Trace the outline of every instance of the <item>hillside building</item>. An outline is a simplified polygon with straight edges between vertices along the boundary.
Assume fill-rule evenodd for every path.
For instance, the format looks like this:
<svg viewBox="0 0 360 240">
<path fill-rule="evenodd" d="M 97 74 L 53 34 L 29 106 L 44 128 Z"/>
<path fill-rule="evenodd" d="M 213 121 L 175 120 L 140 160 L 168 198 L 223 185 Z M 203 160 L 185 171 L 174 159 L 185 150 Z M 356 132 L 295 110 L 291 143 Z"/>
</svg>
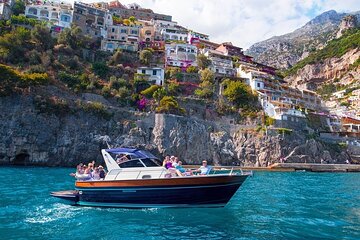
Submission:
<svg viewBox="0 0 360 240">
<path fill-rule="evenodd" d="M 58 31 L 64 28 L 70 28 L 71 24 L 73 20 L 73 8 L 71 4 L 60 2 L 46 2 L 36 1 L 38 2 L 26 5 L 25 12 L 26 17 L 44 21 L 50 22 L 53 26 L 58 27 Z"/>
<path fill-rule="evenodd" d="M 168 21 L 172 21 L 172 16 L 163 14 L 155 13 L 150 9 L 146 9 L 137 4 L 132 4 L 128 6 L 126 6 L 122 4 L 118 1 L 108 2 L 108 8 L 111 14 L 114 14 L 124 19 L 128 19 L 132 16 L 140 20 L 145 20 L 149 21 L 153 19 L 158 20 Z"/>
<path fill-rule="evenodd" d="M 197 66 L 197 47 L 189 44 L 181 44 L 174 43 L 170 44 L 166 44 L 165 47 L 165 62 L 166 66 L 180 67 L 184 70 L 191 66 Z"/>
<path fill-rule="evenodd" d="M 11 17 L 12 11 L 11 9 L 14 3 L 14 1 L 12 0 L 0 0 L 0 20 L 9 20 Z"/>
<path fill-rule="evenodd" d="M 109 51 L 112 52 L 117 49 L 122 49 L 127 51 L 134 52 L 138 51 L 139 41 L 140 27 L 138 26 L 113 25 L 108 25 L 106 30 L 106 34 L 104 38 L 101 42 L 101 49 L 105 51 Z"/>
<path fill-rule="evenodd" d="M 80 27 L 84 35 L 88 35 L 94 39 L 100 39 L 106 37 L 106 26 L 114 24 L 113 23 L 111 14 L 108 14 L 106 9 L 96 7 L 92 5 L 79 2 L 75 2 L 74 4 L 73 23 Z"/>
<path fill-rule="evenodd" d="M 164 77 L 165 75 L 164 70 L 163 68 L 153 67 L 140 67 L 137 69 L 137 73 L 140 74 L 144 75 L 146 80 L 150 82 L 152 84 L 160 85 L 160 86 L 164 85 Z"/>
</svg>

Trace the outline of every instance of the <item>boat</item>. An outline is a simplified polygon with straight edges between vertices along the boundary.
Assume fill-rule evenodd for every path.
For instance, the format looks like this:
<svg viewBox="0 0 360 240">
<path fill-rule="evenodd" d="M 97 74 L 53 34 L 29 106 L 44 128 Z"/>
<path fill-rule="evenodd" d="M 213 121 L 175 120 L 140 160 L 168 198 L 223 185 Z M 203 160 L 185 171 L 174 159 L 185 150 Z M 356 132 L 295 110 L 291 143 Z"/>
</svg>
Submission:
<svg viewBox="0 0 360 240">
<path fill-rule="evenodd" d="M 101 150 L 108 172 L 103 180 L 94 180 L 86 181 L 79 178 L 75 183 L 75 190 L 52 192 L 52 196 L 69 201 L 74 205 L 100 207 L 141 208 L 200 207 L 224 207 L 248 177 L 252 175 L 252 172 L 238 172 L 231 170 L 225 174 L 223 170 L 218 174 L 214 171 L 210 171 L 205 175 L 178 176 L 173 173 L 162 166 L 162 162 L 150 152 L 144 150 L 128 148 L 117 148 L 113 149 L 105 149 Z M 117 156 L 127 156 L 126 160 L 120 163 L 115 160 Z"/>
</svg>

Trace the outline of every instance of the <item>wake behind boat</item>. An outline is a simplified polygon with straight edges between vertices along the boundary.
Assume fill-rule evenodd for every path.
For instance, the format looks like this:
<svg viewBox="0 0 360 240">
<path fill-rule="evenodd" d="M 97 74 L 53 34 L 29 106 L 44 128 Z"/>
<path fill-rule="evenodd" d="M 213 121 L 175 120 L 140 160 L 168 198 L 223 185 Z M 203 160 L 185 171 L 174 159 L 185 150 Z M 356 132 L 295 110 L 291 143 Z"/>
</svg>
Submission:
<svg viewBox="0 0 360 240">
<path fill-rule="evenodd" d="M 103 180 L 92 180 L 88 181 L 78 179 L 75 184 L 75 190 L 55 192 L 51 193 L 52 196 L 71 201 L 74 205 L 86 206 L 109 207 L 138 208 L 188 207 L 224 207 L 246 179 L 251 173 L 235 172 L 231 171 L 225 174 L 216 174 L 216 171 L 210 171 L 203 175 L 178 176 L 174 171 L 167 169 L 163 167 L 161 161 L 150 153 L 144 150 L 124 148 L 116 149 L 103 149 L 102 154 L 108 170 L 107 174 Z M 118 164 L 111 155 L 125 155 L 131 157 Z"/>
</svg>

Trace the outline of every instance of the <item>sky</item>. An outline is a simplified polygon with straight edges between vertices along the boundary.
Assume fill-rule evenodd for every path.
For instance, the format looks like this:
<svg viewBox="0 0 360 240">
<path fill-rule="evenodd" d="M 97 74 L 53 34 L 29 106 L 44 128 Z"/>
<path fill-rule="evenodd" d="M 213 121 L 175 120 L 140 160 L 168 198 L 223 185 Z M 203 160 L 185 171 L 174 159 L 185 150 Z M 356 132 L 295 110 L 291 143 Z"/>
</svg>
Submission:
<svg viewBox="0 0 360 240">
<path fill-rule="evenodd" d="M 121 3 L 126 4 L 136 2 L 144 8 L 150 8 L 155 12 L 174 16 L 173 20 L 179 24 L 192 30 L 208 34 L 210 35 L 210 40 L 218 43 L 225 42 L 232 42 L 233 44 L 246 49 L 255 43 L 269 38 L 273 36 L 285 34 L 291 32 L 304 25 L 311 19 L 324 12 L 330 10 L 335 10 L 338 12 L 352 12 L 360 10 L 360 0 L 120 0 Z"/>
</svg>

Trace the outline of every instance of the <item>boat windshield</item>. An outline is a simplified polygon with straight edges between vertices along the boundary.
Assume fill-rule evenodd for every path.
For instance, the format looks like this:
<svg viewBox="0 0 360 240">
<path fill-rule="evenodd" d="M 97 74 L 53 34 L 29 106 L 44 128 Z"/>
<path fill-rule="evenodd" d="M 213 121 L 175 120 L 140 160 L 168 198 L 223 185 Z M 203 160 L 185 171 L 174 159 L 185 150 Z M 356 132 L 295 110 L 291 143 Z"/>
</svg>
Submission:
<svg viewBox="0 0 360 240">
<path fill-rule="evenodd" d="M 158 167 L 162 166 L 161 161 L 157 159 L 145 158 L 143 159 L 135 159 L 120 163 L 119 166 L 121 168 L 131 168 L 148 167 Z"/>
</svg>

